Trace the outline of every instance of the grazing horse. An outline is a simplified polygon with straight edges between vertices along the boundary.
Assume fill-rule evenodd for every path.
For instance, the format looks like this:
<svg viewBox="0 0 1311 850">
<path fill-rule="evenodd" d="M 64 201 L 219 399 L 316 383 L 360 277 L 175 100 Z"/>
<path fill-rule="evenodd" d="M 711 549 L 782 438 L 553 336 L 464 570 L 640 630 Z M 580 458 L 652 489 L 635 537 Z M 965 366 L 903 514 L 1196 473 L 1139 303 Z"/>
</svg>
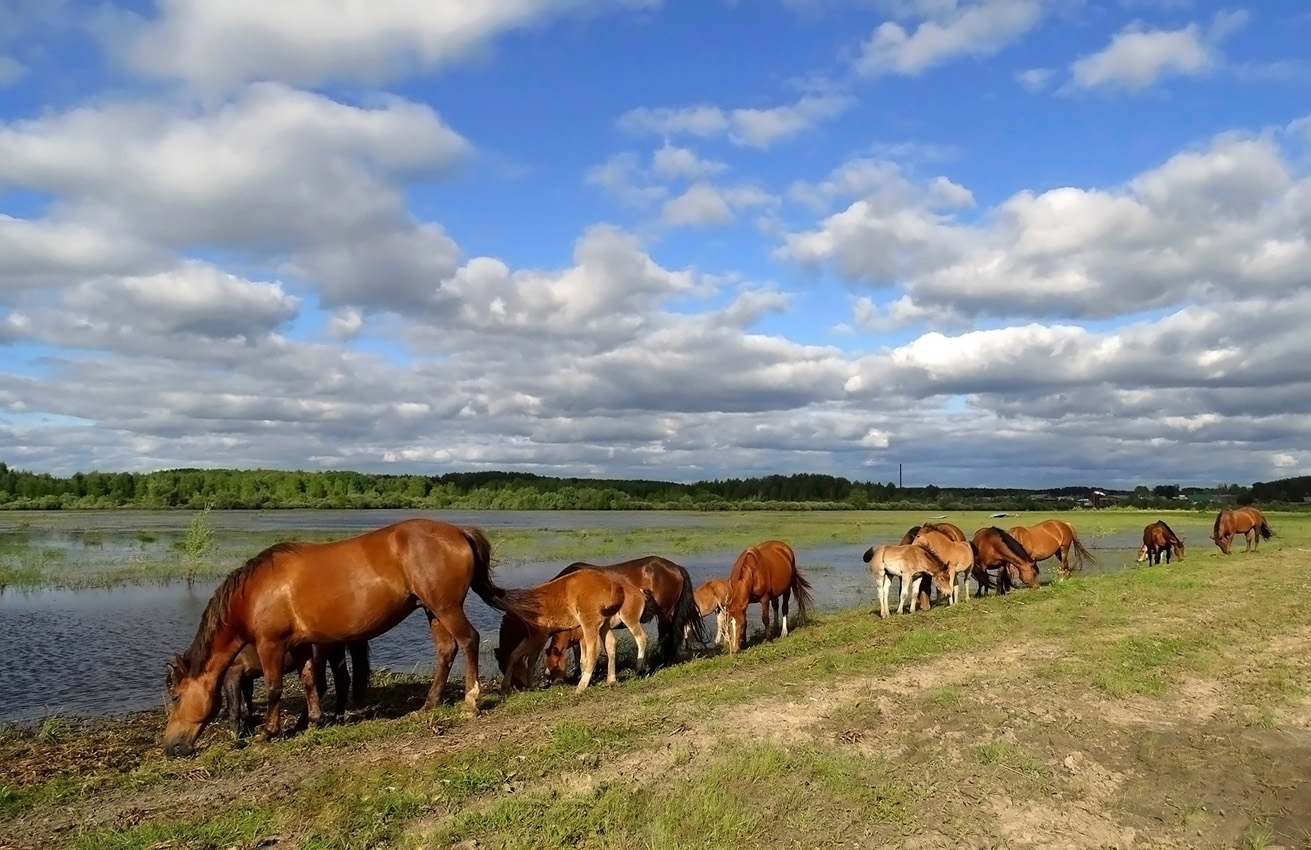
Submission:
<svg viewBox="0 0 1311 850">
<path fill-rule="evenodd" d="M 504 657 L 503 691 L 508 692 L 518 677 L 518 672 L 540 653 L 550 637 L 558 633 L 579 629 L 582 652 L 578 693 L 586 690 L 595 669 L 602 640 L 608 656 L 608 683 L 616 682 L 616 653 L 612 628 L 621 624 L 631 632 L 637 645 L 637 664 L 639 672 L 644 672 L 647 639 L 641 620 L 654 616 L 656 603 L 650 592 L 642 589 L 618 572 L 583 567 L 548 581 L 534 588 L 506 591 L 506 596 L 520 607 L 521 611 L 507 614 L 522 619 L 526 634 Z"/>
<path fill-rule="evenodd" d="M 978 595 L 985 595 L 986 591 L 994 587 L 987 570 L 999 569 L 997 593 L 1004 593 L 1012 584 L 1012 571 L 1018 572 L 1020 578 L 1027 587 L 1038 587 L 1038 567 L 1036 562 L 1016 539 L 1000 528 L 994 526 L 977 529 L 971 543 L 974 554 L 974 566 L 972 574 L 979 586 Z"/>
<path fill-rule="evenodd" d="M 947 571 L 950 584 L 949 601 L 950 606 L 956 604 L 958 592 L 957 576 L 962 578 L 960 583 L 965 585 L 964 598 L 968 598 L 968 577 L 974 566 L 974 550 L 961 532 L 958 540 L 932 526 L 923 526 L 911 543 L 925 549 L 944 565 Z M 924 579 L 920 582 L 922 589 Z"/>
<path fill-rule="evenodd" d="M 729 633 L 729 651 L 735 654 L 745 642 L 747 608 L 752 603 L 759 602 L 766 640 L 774 639 L 770 628 L 770 608 L 778 618 L 780 597 L 782 601 L 781 636 L 788 636 L 789 599 L 795 594 L 799 616 L 805 617 L 811 604 L 810 584 L 796 569 L 795 553 L 789 545 L 779 540 L 769 540 L 744 550 L 736 560 L 729 579 L 729 596 L 726 604 Z"/>
<path fill-rule="evenodd" d="M 198 737 L 218 711 L 223 675 L 242 647 L 254 644 L 267 682 L 268 708 L 260 737 L 269 738 L 279 733 L 283 662 L 287 650 L 312 644 L 330 645 L 372 639 L 396 625 L 418 607 L 425 610 L 438 656 L 437 671 L 423 706 L 430 707 L 439 701 L 458 647 L 465 653 L 465 711 L 472 716 L 478 714 L 478 634 L 465 615 L 462 604 L 471 588 L 493 608 L 531 616 L 531 600 L 512 600 L 491 581 L 491 546 L 481 531 L 425 519 L 410 519 L 347 539 L 323 543 L 301 542 L 278 543 L 258 554 L 224 579 L 210 599 L 190 648 L 168 664 L 169 719 L 164 734 L 164 752 L 171 756 L 190 754 Z M 302 667 L 310 724 L 322 721 L 312 663 Z"/>
<path fill-rule="evenodd" d="M 714 643 L 717 646 L 723 643 L 727 637 L 726 616 L 726 609 L 729 593 L 729 583 L 726 579 L 718 578 L 711 578 L 705 582 L 694 591 L 694 597 L 699 614 L 703 617 L 712 613 L 716 614 L 716 632 Z"/>
<path fill-rule="evenodd" d="M 889 616 L 889 592 L 893 575 L 899 577 L 901 584 L 901 591 L 896 613 L 901 614 L 903 608 L 910 600 L 915 578 L 924 575 L 929 576 L 941 594 L 950 596 L 952 588 L 950 576 L 947 566 L 927 548 L 914 545 L 883 545 L 869 548 L 861 558 L 868 564 L 878 585 L 881 619 Z M 910 605 L 910 611 L 914 612 L 914 605 Z"/>
<path fill-rule="evenodd" d="M 254 644 L 248 644 L 238 654 L 225 674 L 223 686 L 224 702 L 235 734 L 241 736 L 253 730 L 249 726 L 253 712 L 253 694 L 255 681 L 264 675 Z M 352 678 L 346 662 L 346 647 L 338 645 L 326 649 L 314 646 L 312 651 L 319 700 L 327 689 L 323 669 L 326 664 L 332 671 L 336 695 L 336 713 L 339 719 L 344 715 L 348 692 L 352 687 Z M 355 671 L 354 686 L 351 695 L 358 707 L 365 700 L 370 672 L 367 640 L 348 644 Z M 283 674 L 298 672 L 304 664 L 305 646 L 288 651 L 284 658 Z M 301 729 L 308 723 L 308 702 L 296 726 Z"/>
<path fill-rule="evenodd" d="M 1143 545 L 1139 552 L 1138 563 L 1150 559 L 1151 565 L 1159 565 L 1162 553 L 1165 555 L 1166 564 L 1170 564 L 1172 553 L 1182 561 L 1185 555 L 1185 547 L 1183 541 L 1179 539 L 1164 521 L 1158 521 L 1145 527 L 1143 534 Z"/>
<path fill-rule="evenodd" d="M 622 575 L 642 590 L 649 591 L 655 603 L 653 612 L 658 624 L 658 656 L 660 665 L 677 661 L 684 635 L 689 634 L 702 644 L 707 640 L 706 629 L 697 608 L 691 579 L 685 568 L 663 557 L 649 556 L 611 565 L 600 566 L 577 562 L 565 568 L 557 577 L 585 568 L 591 568 Z M 564 653 L 571 648 L 578 649 L 581 638 L 580 632 L 576 629 L 552 635 L 544 654 L 547 672 L 551 681 L 558 681 L 564 674 Z"/>
<path fill-rule="evenodd" d="M 941 522 L 933 522 L 911 527 L 903 536 L 899 545 L 911 545 L 922 530 L 935 530 L 945 535 L 951 540 L 962 542 L 968 542 L 966 535 L 959 527 L 951 523 Z M 930 595 L 931 579 L 927 574 L 920 579 L 917 603 L 922 610 L 927 610 L 931 607 Z M 964 582 L 968 584 L 968 576 Z"/>
<path fill-rule="evenodd" d="M 1059 555 L 1062 577 L 1069 577 L 1075 569 L 1081 569 L 1085 562 L 1095 562 L 1095 558 L 1082 544 L 1072 526 L 1063 520 L 1050 519 L 1029 527 L 1017 526 L 1010 529 L 1010 535 L 1018 541 L 1035 563 Z M 1071 566 L 1071 552 L 1075 553 L 1074 566 Z"/>
<path fill-rule="evenodd" d="M 1236 509 L 1223 508 L 1217 516 L 1213 528 L 1212 539 L 1225 555 L 1230 555 L 1233 537 L 1237 534 L 1244 534 L 1246 541 L 1245 552 L 1259 550 L 1259 539 L 1269 540 L 1273 533 L 1262 513 L 1254 507 L 1244 507 Z"/>
</svg>

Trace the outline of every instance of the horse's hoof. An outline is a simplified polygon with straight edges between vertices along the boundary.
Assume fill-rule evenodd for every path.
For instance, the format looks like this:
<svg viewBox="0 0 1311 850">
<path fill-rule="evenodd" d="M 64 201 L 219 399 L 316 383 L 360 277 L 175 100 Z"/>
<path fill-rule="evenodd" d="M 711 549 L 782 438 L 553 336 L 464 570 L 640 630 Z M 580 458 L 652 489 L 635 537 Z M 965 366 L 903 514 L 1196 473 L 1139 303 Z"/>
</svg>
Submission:
<svg viewBox="0 0 1311 850">
<path fill-rule="evenodd" d="M 478 717 L 481 713 L 479 708 L 475 705 L 464 704 L 461 710 L 461 716 L 466 719 L 473 719 Z"/>
</svg>

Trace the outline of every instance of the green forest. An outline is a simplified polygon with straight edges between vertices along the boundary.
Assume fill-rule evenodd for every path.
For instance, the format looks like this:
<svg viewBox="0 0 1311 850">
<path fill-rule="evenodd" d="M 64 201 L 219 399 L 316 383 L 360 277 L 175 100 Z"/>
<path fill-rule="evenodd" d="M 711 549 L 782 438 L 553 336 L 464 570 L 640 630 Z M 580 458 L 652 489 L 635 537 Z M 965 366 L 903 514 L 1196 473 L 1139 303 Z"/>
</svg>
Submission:
<svg viewBox="0 0 1311 850">
<path fill-rule="evenodd" d="M 0 461 L 0 510 L 186 509 L 363 509 L 640 510 L 863 509 L 1022 510 L 1075 508 L 1092 494 L 1092 487 L 1065 487 L 1039 491 L 989 488 L 898 487 L 895 483 L 864 482 L 820 474 L 777 475 L 680 483 L 662 481 L 561 478 L 501 471 L 448 473 L 434 476 L 369 474 L 349 471 L 311 471 L 180 469 L 149 472 L 80 472 L 66 478 L 14 469 Z M 1246 486 L 1231 484 L 1208 489 L 1171 485 L 1141 486 L 1132 491 L 1107 490 L 1104 504 L 1137 507 L 1209 507 L 1212 502 L 1300 502 L 1311 493 L 1311 476 Z"/>
</svg>

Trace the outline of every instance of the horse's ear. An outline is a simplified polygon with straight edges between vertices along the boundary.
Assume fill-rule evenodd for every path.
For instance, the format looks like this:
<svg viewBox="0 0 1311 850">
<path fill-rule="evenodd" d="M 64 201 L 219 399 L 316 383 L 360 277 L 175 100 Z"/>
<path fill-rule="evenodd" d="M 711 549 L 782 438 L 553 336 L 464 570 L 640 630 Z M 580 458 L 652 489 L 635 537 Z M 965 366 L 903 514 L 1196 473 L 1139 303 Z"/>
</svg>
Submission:
<svg viewBox="0 0 1311 850">
<path fill-rule="evenodd" d="M 167 675 L 167 679 L 170 686 L 177 686 L 185 676 L 187 667 L 186 660 L 180 655 L 175 655 L 174 659 L 168 662 L 166 666 Z"/>
</svg>

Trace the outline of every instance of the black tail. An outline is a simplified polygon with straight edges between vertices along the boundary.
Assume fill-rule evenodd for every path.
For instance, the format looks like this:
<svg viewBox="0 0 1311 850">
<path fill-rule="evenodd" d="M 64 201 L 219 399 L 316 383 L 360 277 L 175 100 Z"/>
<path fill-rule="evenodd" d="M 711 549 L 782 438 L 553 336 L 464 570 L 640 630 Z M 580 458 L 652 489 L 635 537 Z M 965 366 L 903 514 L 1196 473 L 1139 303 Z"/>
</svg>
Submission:
<svg viewBox="0 0 1311 850">
<path fill-rule="evenodd" d="M 669 663 L 677 658 L 678 642 L 682 640 L 685 631 L 689 632 L 689 636 L 698 643 L 704 645 L 709 643 L 710 636 L 695 601 L 693 583 L 686 569 L 680 565 L 676 565 L 683 580 L 683 585 L 677 600 L 670 629 L 662 646 L 661 651 L 662 661 Z"/>
<path fill-rule="evenodd" d="M 347 644 L 353 670 L 352 687 L 352 697 L 357 709 L 365 703 L 371 676 L 369 649 L 368 641 L 357 641 Z"/>
<path fill-rule="evenodd" d="M 813 604 L 813 598 L 811 592 L 811 587 L 809 583 L 796 568 L 794 563 L 792 579 L 789 586 L 796 603 L 798 614 L 798 622 L 806 619 Z"/>
<path fill-rule="evenodd" d="M 1264 518 L 1262 520 L 1259 529 L 1262 539 L 1268 540 L 1273 536 L 1273 532 Z"/>
<path fill-rule="evenodd" d="M 866 550 L 862 556 L 862 560 L 866 563 L 870 563 L 873 557 L 874 551 L 874 547 L 870 547 L 870 548 Z"/>
<path fill-rule="evenodd" d="M 469 527 L 460 529 L 469 544 L 473 555 L 473 573 L 470 588 L 491 607 L 525 620 L 534 620 L 537 609 L 534 596 L 529 591 L 508 591 L 496 585 L 491 578 L 492 563 L 491 544 L 480 529 Z"/>
</svg>

